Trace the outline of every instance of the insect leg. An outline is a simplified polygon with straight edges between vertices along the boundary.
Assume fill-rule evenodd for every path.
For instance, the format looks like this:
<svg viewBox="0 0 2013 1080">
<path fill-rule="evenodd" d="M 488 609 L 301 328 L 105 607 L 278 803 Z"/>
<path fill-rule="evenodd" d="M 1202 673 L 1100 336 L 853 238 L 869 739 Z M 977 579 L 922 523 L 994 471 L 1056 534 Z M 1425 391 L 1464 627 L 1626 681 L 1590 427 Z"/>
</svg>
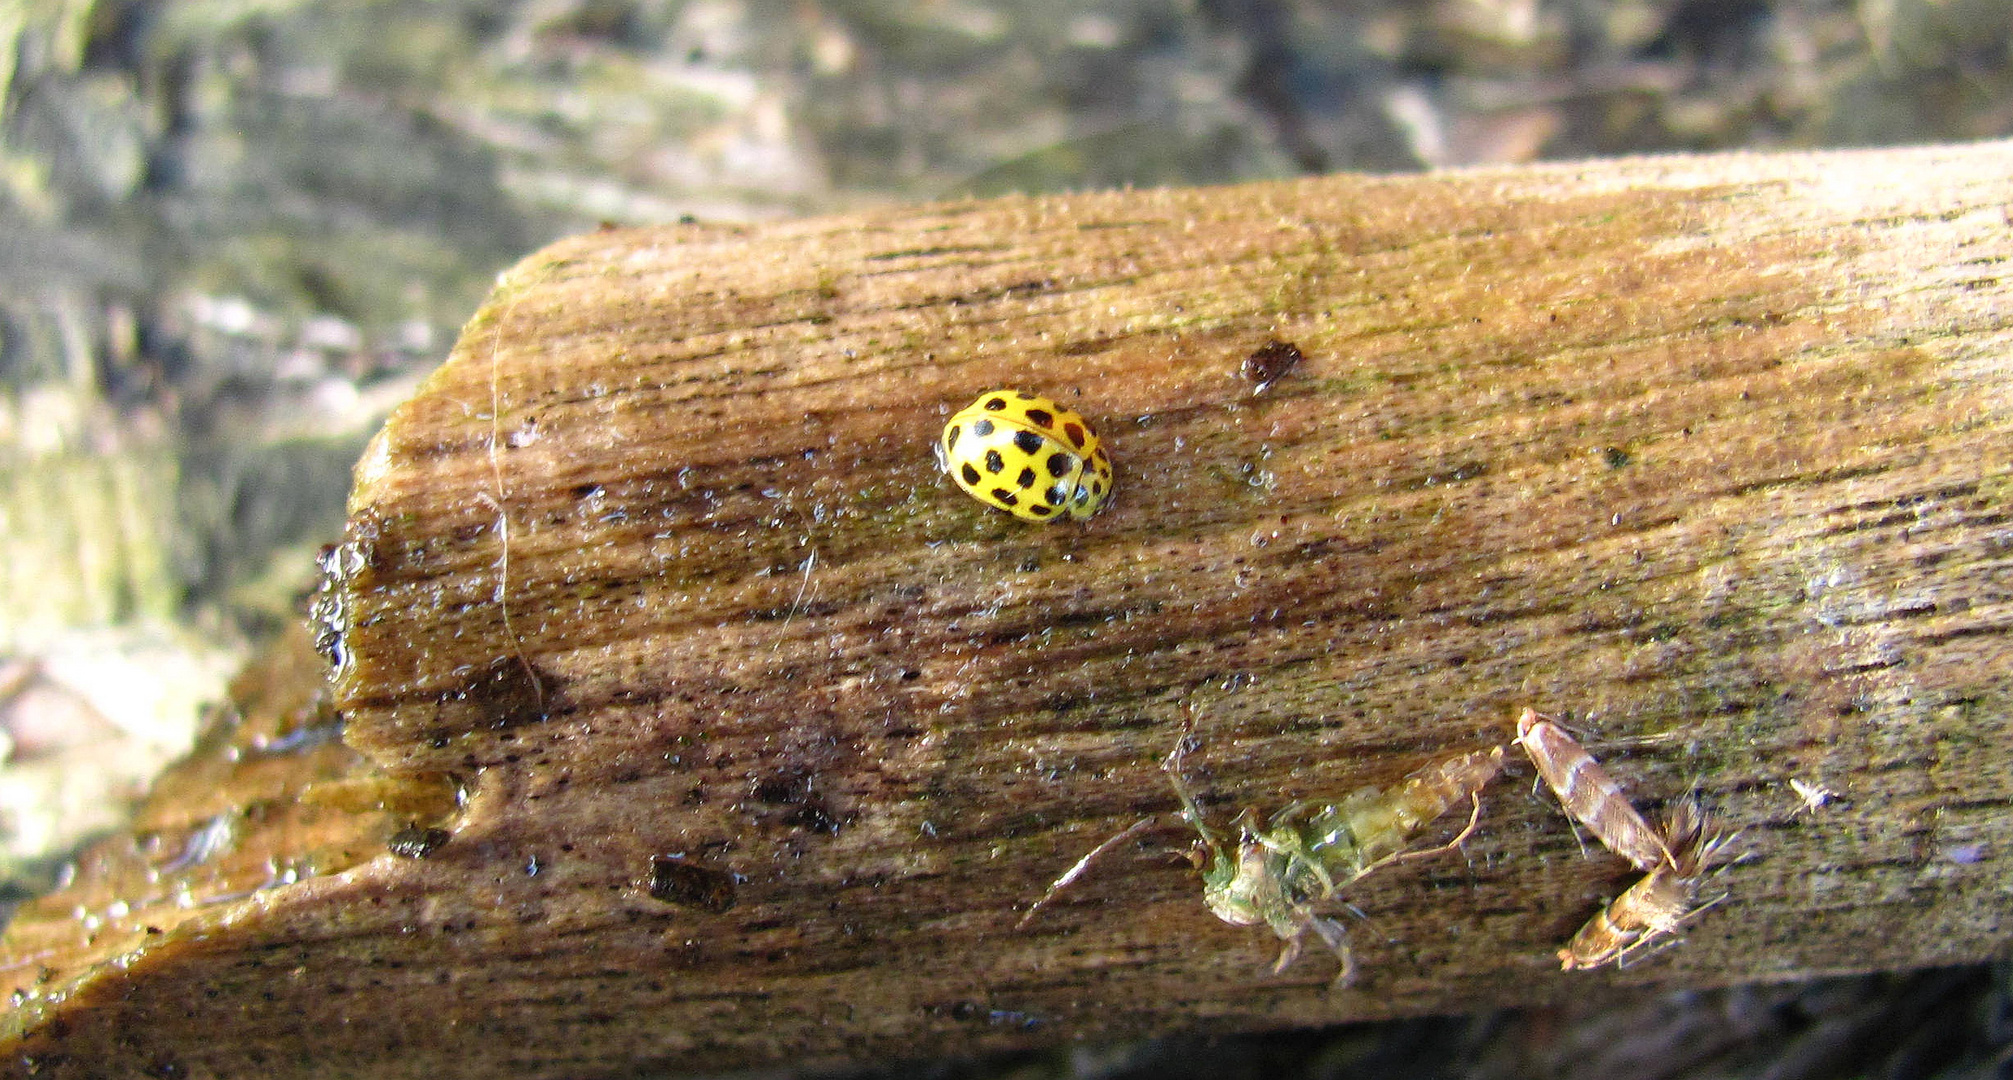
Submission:
<svg viewBox="0 0 2013 1080">
<path fill-rule="evenodd" d="M 1154 824 L 1154 817 L 1146 817 L 1102 842 L 1081 858 L 1052 884 L 1042 897 L 1029 907 L 1015 925 L 1016 930 L 1023 929 L 1030 924 L 1039 910 L 1085 873 L 1093 862 Z"/>
<path fill-rule="evenodd" d="M 1430 848 L 1413 851 L 1400 851 L 1379 859 L 1365 867 L 1357 876 L 1363 876 L 1386 865 L 1415 858 L 1426 857 L 1443 853 L 1458 848 L 1470 838 L 1477 828 L 1481 809 L 1479 792 L 1470 792 L 1472 806 L 1470 818 L 1459 834 L 1446 843 Z"/>
<path fill-rule="evenodd" d="M 1163 760 L 1162 765 L 1183 808 L 1182 816 L 1196 831 L 1202 842 L 1214 852 L 1222 850 L 1224 846 L 1223 838 L 1211 828 L 1205 815 L 1183 775 L 1182 764 L 1195 724 L 1195 707 L 1191 704 L 1186 719 L 1173 747 Z"/>
<path fill-rule="evenodd" d="M 1347 986 L 1353 979 L 1355 968 L 1353 953 L 1349 945 L 1345 928 L 1339 920 L 1316 917 L 1310 921 L 1309 925 L 1336 957 L 1339 964 L 1339 971 L 1331 985 L 1335 987 Z"/>
</svg>

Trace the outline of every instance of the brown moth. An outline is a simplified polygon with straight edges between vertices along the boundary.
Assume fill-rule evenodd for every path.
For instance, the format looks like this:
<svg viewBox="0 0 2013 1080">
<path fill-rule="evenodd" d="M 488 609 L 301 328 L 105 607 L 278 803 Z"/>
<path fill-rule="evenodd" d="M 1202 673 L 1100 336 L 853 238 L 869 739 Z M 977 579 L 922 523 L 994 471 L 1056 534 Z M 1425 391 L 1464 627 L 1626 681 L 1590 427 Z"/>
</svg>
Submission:
<svg viewBox="0 0 2013 1080">
<path fill-rule="evenodd" d="M 1711 830 L 1705 815 L 1694 797 L 1687 797 L 1673 806 L 1666 820 L 1663 840 L 1671 855 L 1589 920 L 1557 953 L 1565 970 L 1593 968 L 1611 963 L 1622 966 L 1632 954 L 1676 933 L 1683 923 L 1705 907 L 1694 904 L 1697 886 L 1728 838 Z"/>
<path fill-rule="evenodd" d="M 1566 813 L 1595 836 L 1604 846 L 1647 873 L 1673 860 L 1664 838 L 1643 818 L 1600 764 L 1573 738 L 1549 718 L 1527 707 L 1519 717 L 1516 743 L 1523 748 L 1560 801 Z"/>
</svg>

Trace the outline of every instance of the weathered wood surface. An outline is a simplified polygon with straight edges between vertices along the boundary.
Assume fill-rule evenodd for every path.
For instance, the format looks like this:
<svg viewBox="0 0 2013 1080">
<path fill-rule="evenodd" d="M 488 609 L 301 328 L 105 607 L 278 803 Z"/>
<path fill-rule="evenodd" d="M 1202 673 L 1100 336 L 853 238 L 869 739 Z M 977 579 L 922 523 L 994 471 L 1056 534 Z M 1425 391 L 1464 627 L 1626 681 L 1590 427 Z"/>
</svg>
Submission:
<svg viewBox="0 0 2013 1080">
<path fill-rule="evenodd" d="M 335 692 L 350 744 L 396 778 L 456 777 L 468 795 L 447 842 L 420 860 L 386 855 L 227 903 L 195 904 L 140 946 L 53 944 L 52 917 L 13 931 L 13 1076 L 174 1067 L 176 1075 L 569 1076 L 894 1055 L 1197 1027 L 1226 1030 L 1555 999 L 1611 981 L 1702 985 L 2003 956 L 2013 798 L 2013 334 L 2007 317 L 2013 144 L 1887 152 L 1649 160 L 1442 175 L 966 203 L 767 226 L 600 232 L 552 246 L 510 272 L 426 390 L 397 413 L 357 470 Z M 1740 838 L 1685 944 L 1623 971 L 1559 972 L 1553 950 L 1635 875 L 1616 857 L 1586 850 L 1514 754 L 1463 851 L 1386 867 L 1351 888 L 1360 979 L 1334 990 L 1326 956 L 1268 973 L 1276 941 L 1205 912 L 1176 828 L 1116 853 L 1022 930 L 1019 913 L 1088 847 L 1176 801 L 1157 765 L 1195 704 L 1194 777 L 1221 814 L 1385 783 L 1435 756 L 1507 742 L 1524 704 L 1565 716 L 1646 808 L 1694 788 Z M 1117 503 L 1085 526 L 1030 526 L 978 506 L 936 473 L 928 446 L 948 413 L 996 385 L 1044 390 L 1097 423 L 1119 465 Z M 1306 360 L 1262 395 L 1239 375 L 1243 358 L 1272 338 L 1295 343 Z M 652 897 L 653 857 L 677 855 L 682 870 Z M 1812 812 L 1790 779 L 1839 793 Z"/>
</svg>

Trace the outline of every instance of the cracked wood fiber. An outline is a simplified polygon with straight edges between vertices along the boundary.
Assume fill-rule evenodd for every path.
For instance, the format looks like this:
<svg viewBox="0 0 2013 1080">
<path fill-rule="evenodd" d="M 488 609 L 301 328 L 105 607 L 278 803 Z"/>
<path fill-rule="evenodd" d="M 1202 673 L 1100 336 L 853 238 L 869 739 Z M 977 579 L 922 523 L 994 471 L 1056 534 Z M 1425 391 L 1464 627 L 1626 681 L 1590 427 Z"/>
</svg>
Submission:
<svg viewBox="0 0 2013 1080">
<path fill-rule="evenodd" d="M 918 1054 L 1199 1027 L 1220 1031 L 1559 999 L 1612 981 L 1695 986 L 2003 956 L 2013 816 L 2013 335 L 2007 320 L 2013 145 L 1885 152 L 1692 158 L 950 204 L 773 225 L 610 230 L 557 243 L 511 270 L 424 391 L 396 412 L 361 463 L 332 595 L 343 660 L 332 690 L 356 784 L 458 783 L 466 801 L 427 832 L 381 797 L 343 855 L 252 891 L 128 902 L 45 900 L 11 930 L 8 1076 L 170 1068 L 173 1076 L 570 1077 Z M 1647 811 L 1693 788 L 1737 838 L 1683 944 L 1621 971 L 1560 972 L 1554 950 L 1637 874 L 1575 834 L 1514 751 L 1464 849 L 1385 867 L 1347 889 L 1360 978 L 1340 989 L 1320 948 L 1274 977 L 1270 935 L 1223 924 L 1204 909 L 1160 761 L 1195 705 L 1191 779 L 1218 818 L 1388 783 L 1434 758 L 1508 742 L 1524 705 L 1561 716 Z M 1085 414 L 1117 464 L 1116 502 L 1086 525 L 1029 525 L 978 505 L 934 469 L 929 446 L 949 414 L 990 387 L 1032 388 Z M 1112 853 L 1021 930 L 1019 914 L 1086 850 L 1145 814 L 1170 825 Z M 1260 395 L 1240 372 L 1246 357 L 1279 339 L 1305 358 Z M 162 842 L 171 804 L 128 861 L 230 857 Z M 1809 810 L 1790 779 L 1838 793 Z"/>
</svg>

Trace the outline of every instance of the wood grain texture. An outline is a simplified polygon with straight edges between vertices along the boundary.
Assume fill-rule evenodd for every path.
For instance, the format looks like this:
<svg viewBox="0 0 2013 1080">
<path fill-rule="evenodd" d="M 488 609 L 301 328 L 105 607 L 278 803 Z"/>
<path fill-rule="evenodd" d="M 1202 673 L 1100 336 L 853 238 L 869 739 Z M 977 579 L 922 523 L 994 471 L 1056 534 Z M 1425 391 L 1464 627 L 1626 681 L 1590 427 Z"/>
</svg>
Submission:
<svg viewBox="0 0 2013 1080">
<path fill-rule="evenodd" d="M 1694 158 L 953 204 L 775 225 L 607 231 L 558 243 L 510 271 L 424 392 L 397 412 L 357 469 L 335 694 L 351 745 L 393 776 L 455 775 L 469 795 L 448 841 L 424 859 L 378 858 L 212 910 L 36 1005 L 7 1058 L 58 1076 L 171 1062 L 183 1075 L 582 1076 L 915 1054 L 1188 1028 L 1232 1030 L 1555 999 L 1614 981 L 1694 986 L 2002 956 L 2013 809 L 2013 330 L 2007 319 L 2013 144 L 1887 152 Z M 1694 788 L 1738 840 L 1685 944 L 1623 971 L 1559 972 L 1558 945 L 1636 875 L 1619 858 L 1584 850 L 1524 762 L 1493 786 L 1465 851 L 1389 866 L 1350 886 L 1359 981 L 1340 990 L 1318 956 L 1272 976 L 1273 939 L 1211 918 L 1175 827 L 1111 855 L 1024 929 L 1014 921 L 1080 854 L 1133 821 L 1177 806 L 1158 762 L 1195 708 L 1191 774 L 1221 815 L 1385 784 L 1438 756 L 1508 742 L 1524 705 L 1564 717 L 1647 811 Z M 999 385 L 1046 392 L 1096 423 L 1118 465 L 1116 503 L 1085 526 L 1032 526 L 979 506 L 936 473 L 928 447 L 948 414 Z M 1305 359 L 1261 395 L 1239 373 L 1245 357 L 1277 338 Z M 1841 799 L 1812 813 L 1787 781 L 1822 783 Z"/>
</svg>

